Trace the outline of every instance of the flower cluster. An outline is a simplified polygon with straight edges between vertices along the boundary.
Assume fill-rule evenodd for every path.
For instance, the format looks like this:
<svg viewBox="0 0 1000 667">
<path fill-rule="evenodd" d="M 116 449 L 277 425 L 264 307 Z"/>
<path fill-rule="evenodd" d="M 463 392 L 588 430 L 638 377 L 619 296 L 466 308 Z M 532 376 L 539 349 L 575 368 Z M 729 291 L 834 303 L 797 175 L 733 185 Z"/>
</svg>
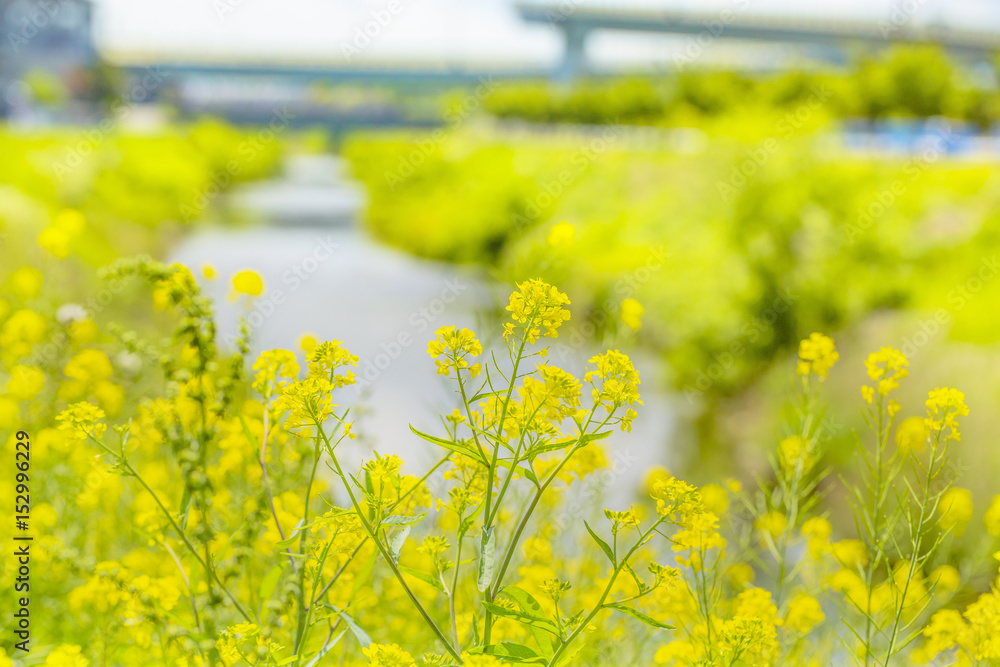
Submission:
<svg viewBox="0 0 1000 667">
<path fill-rule="evenodd" d="M 88 435 L 100 439 L 106 431 L 106 425 L 100 422 L 105 416 L 104 411 L 88 402 L 79 402 L 71 405 L 64 411 L 58 415 L 59 428 L 70 432 L 71 437 L 80 440 L 85 440 Z"/>
<path fill-rule="evenodd" d="M 798 354 L 799 360 L 797 366 L 797 374 L 804 376 L 815 373 L 821 381 L 825 379 L 829 371 L 839 358 L 839 354 L 836 350 L 833 339 L 820 333 L 814 332 L 808 338 L 801 341 Z"/>
<path fill-rule="evenodd" d="M 926 402 L 927 414 L 924 423 L 927 429 L 932 433 L 939 432 L 948 439 L 960 440 L 961 436 L 956 418 L 970 414 L 962 391 L 950 388 L 938 388 L 930 391 Z M 943 432 L 947 429 L 947 433 Z"/>
<path fill-rule="evenodd" d="M 568 297 L 553 286 L 546 283 L 540 279 L 531 279 L 517 285 L 517 290 L 511 294 L 506 310 L 510 312 L 513 323 L 505 324 L 504 335 L 508 339 L 515 334 L 515 323 L 524 327 L 524 340 L 529 344 L 534 343 L 540 335 L 554 338 L 558 335 L 557 331 L 563 322 L 570 320 L 570 311 L 564 307 L 570 304 Z"/>
<path fill-rule="evenodd" d="M 483 353 L 482 345 L 471 330 L 450 325 L 441 327 L 435 332 L 435 339 L 428 342 L 427 353 L 435 359 L 438 375 L 449 376 L 452 370 L 458 371 L 462 369 L 467 369 L 470 377 L 475 379 L 481 371 L 482 363 L 469 364 L 468 358 L 477 357 Z"/>
<path fill-rule="evenodd" d="M 339 374 L 336 372 L 343 368 L 356 367 L 359 360 L 357 356 L 350 353 L 343 345 L 342 341 L 335 340 L 318 343 L 308 355 L 308 370 L 310 376 L 326 378 L 333 386 L 339 388 L 355 384 L 356 380 L 356 375 L 351 369 Z"/>
<path fill-rule="evenodd" d="M 275 349 L 262 352 L 252 367 L 256 372 L 253 382 L 253 388 L 267 397 L 279 382 L 280 389 L 281 379 L 290 380 L 296 379 L 299 373 L 299 366 L 295 354 L 288 350 Z"/>
<path fill-rule="evenodd" d="M 878 382 L 874 389 L 867 385 L 862 387 L 862 395 L 868 403 L 872 403 L 875 389 L 882 396 L 887 396 L 893 390 L 899 386 L 899 380 L 907 378 L 909 363 L 905 355 L 897 349 L 890 347 L 881 347 L 879 351 L 871 353 L 866 360 L 865 365 L 869 379 Z"/>
<path fill-rule="evenodd" d="M 629 357 L 617 350 L 610 350 L 605 353 L 591 358 L 589 362 L 597 367 L 585 373 L 585 381 L 592 385 L 593 400 L 602 405 L 609 414 L 621 407 L 626 407 L 626 414 L 622 417 L 621 426 L 622 431 L 629 431 L 636 414 L 633 406 L 642 405 L 641 396 L 638 389 L 640 378 Z"/>
</svg>

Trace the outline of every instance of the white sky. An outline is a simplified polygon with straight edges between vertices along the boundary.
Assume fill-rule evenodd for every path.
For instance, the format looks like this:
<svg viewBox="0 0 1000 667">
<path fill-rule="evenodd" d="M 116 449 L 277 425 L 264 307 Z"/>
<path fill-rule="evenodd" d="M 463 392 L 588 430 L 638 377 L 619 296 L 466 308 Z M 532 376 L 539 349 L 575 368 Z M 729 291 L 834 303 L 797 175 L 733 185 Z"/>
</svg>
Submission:
<svg viewBox="0 0 1000 667">
<path fill-rule="evenodd" d="M 344 45 L 352 45 L 356 28 L 372 20 L 373 12 L 385 9 L 391 0 L 95 0 L 97 41 L 111 57 L 179 58 L 194 57 L 230 59 L 344 61 Z M 545 25 L 528 25 L 520 20 L 510 0 L 396 0 L 400 9 L 351 63 L 378 62 L 464 65 L 497 63 L 535 65 L 552 64 L 562 51 L 562 40 L 557 31 Z M 985 0 L 737 0 L 561 0 L 570 3 L 712 11 L 730 8 L 745 13 L 806 15 L 816 17 L 885 19 L 895 5 L 914 7 L 912 23 L 938 22 L 1000 30 L 1000 1 Z M 639 62 L 664 55 L 664 47 L 685 39 L 637 34 L 597 33 L 588 44 L 588 53 L 598 63 Z"/>
</svg>

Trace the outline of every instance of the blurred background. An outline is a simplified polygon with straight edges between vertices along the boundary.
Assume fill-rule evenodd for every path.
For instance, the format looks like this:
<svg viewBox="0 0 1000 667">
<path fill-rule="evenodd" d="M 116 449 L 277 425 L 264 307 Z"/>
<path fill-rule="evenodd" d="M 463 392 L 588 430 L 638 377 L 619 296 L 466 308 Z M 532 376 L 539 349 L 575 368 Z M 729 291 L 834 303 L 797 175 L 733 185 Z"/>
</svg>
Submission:
<svg viewBox="0 0 1000 667">
<path fill-rule="evenodd" d="M 713 1 L 303 0 L 145 0 L 0 0 L 0 279 L 7 301 L 25 291 L 23 267 L 36 267 L 46 278 L 36 306 L 50 311 L 77 305 L 103 328 L 161 336 L 167 321 L 137 285 L 105 285 L 97 272 L 115 257 L 143 253 L 192 266 L 218 303 L 222 339 L 231 342 L 241 315 L 254 332 L 254 348 L 296 347 L 302 334 L 342 340 L 359 356 L 360 447 L 394 451 L 415 448 L 405 424 L 429 425 L 453 403 L 424 349 L 435 328 L 454 323 L 496 332 L 512 282 L 540 276 L 570 294 L 574 316 L 552 348 L 551 361 L 577 371 L 597 350 L 616 346 L 638 359 L 646 407 L 631 438 L 616 435 L 612 492 L 632 494 L 649 465 L 664 465 L 700 484 L 724 473 L 746 478 L 765 470 L 792 378 L 797 341 L 816 330 L 835 337 L 842 359 L 825 386 L 830 463 L 846 464 L 860 421 L 859 394 L 867 352 L 891 344 L 911 357 L 911 376 L 903 386 L 904 414 L 922 414 L 925 391 L 939 385 L 964 389 L 971 413 L 955 456 L 965 473 L 961 484 L 986 493 L 1000 470 L 995 450 L 1000 363 L 1000 130 L 1000 6 L 984 0 Z M 232 273 L 257 270 L 266 288 L 254 301 L 228 299 Z M 11 309 L 0 299 L 0 322 Z"/>
</svg>

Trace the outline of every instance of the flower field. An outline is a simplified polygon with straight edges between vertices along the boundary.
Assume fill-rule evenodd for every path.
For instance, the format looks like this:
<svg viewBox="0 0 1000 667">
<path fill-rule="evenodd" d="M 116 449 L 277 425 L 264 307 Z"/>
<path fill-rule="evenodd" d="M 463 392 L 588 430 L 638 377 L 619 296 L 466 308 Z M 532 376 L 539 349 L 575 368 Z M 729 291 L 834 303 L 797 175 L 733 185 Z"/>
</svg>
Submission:
<svg viewBox="0 0 1000 667">
<path fill-rule="evenodd" d="M 1000 665 L 1000 461 L 995 452 L 998 346 L 999 170 L 994 159 L 948 152 L 957 121 L 992 123 L 992 107 L 933 52 L 918 50 L 867 63 L 848 76 L 796 76 L 763 83 L 726 74 L 680 77 L 670 93 L 645 81 L 596 82 L 576 89 L 517 84 L 501 87 L 472 121 L 447 130 L 354 131 L 337 147 L 370 197 L 359 236 L 439 270 L 467 269 L 501 297 L 480 307 L 473 327 L 443 305 L 419 346 L 420 402 L 449 389 L 432 428 L 415 424 L 375 443 L 363 429 L 368 397 L 357 387 L 362 359 L 342 341 L 295 330 L 296 347 L 265 349 L 247 318 L 273 287 L 248 256 L 237 272 L 173 262 L 177 245 L 203 229 L 249 231 L 255 225 L 226 208 L 231 188 L 282 175 L 290 156 L 322 141 L 294 130 L 271 143 L 217 120 L 167 124 L 154 132 L 0 128 L 0 434 L 4 455 L 0 639 L 0 667 L 220 666 L 771 665 Z M 944 116 L 937 139 L 919 152 L 875 153 L 850 146 L 846 118 L 880 119 L 901 113 Z M 670 466 L 649 466 L 636 488 L 624 488 L 616 456 L 629 447 L 670 452 Z M 641 439 L 643 421 L 669 412 L 675 427 L 664 440 Z M 323 284 L 323 290 L 364 289 L 375 269 L 353 282 Z M 750 115 L 732 105 L 735 89 L 756 105 Z M 922 88 L 903 86 L 921 67 L 928 72 Z M 896 95 L 873 95 L 872 78 Z M 233 311 L 238 335 L 222 335 Z"/>
</svg>

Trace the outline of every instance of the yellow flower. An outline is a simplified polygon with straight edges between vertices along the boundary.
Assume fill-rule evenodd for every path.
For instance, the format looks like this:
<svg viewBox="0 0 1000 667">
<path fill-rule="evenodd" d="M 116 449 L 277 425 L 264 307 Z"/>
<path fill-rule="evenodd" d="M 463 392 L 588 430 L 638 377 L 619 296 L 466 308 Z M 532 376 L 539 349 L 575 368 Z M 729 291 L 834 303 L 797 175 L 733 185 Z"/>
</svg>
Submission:
<svg viewBox="0 0 1000 667">
<path fill-rule="evenodd" d="M 206 262 L 202 264 L 201 268 L 203 276 L 208 280 L 213 280 L 217 277 L 217 273 L 215 267 L 211 264 Z"/>
<path fill-rule="evenodd" d="M 947 429 L 946 439 L 960 440 L 960 433 L 958 429 L 957 417 L 968 415 L 969 410 L 964 401 L 964 395 L 961 391 L 950 388 L 938 388 L 931 391 L 926 402 L 927 414 L 924 423 L 929 431 L 943 433 Z"/>
<path fill-rule="evenodd" d="M 300 336 L 298 340 L 298 346 L 307 354 L 311 353 L 318 343 L 318 341 L 315 335 L 306 333 Z"/>
<path fill-rule="evenodd" d="M 396 644 L 380 644 L 372 643 L 367 647 L 362 649 L 362 653 L 368 658 L 372 667 L 415 667 L 416 663 L 412 656 Z"/>
<path fill-rule="evenodd" d="M 235 274 L 232 278 L 232 286 L 237 293 L 253 296 L 258 296 L 264 292 L 264 284 L 260 275 L 253 270 L 245 269 Z"/>
<path fill-rule="evenodd" d="M 603 354 L 592 357 L 589 363 L 597 365 L 595 369 L 587 372 L 584 379 L 593 386 L 592 395 L 595 403 L 600 403 L 608 413 L 623 406 L 633 406 L 643 404 L 638 389 L 640 378 L 628 356 L 616 350 L 610 350 Z M 622 430 L 626 430 L 635 416 L 634 411 L 629 410 L 623 419 Z"/>
<path fill-rule="evenodd" d="M 957 487 L 952 487 L 943 494 L 938 505 L 939 518 L 938 523 L 943 530 L 953 529 L 957 532 L 963 531 L 966 524 L 971 520 L 973 513 L 973 506 L 972 495 L 969 490 Z"/>
<path fill-rule="evenodd" d="M 713 548 L 725 548 L 726 540 L 718 531 L 718 517 L 710 512 L 703 512 L 682 517 L 683 529 L 674 534 L 672 547 L 673 551 L 693 551 L 695 556 L 700 556 L 703 552 Z M 680 563 L 698 567 L 698 563 L 689 561 L 679 558 Z"/>
<path fill-rule="evenodd" d="M 90 661 L 81 655 L 82 650 L 80 646 L 76 645 L 61 645 L 48 654 L 42 667 L 87 667 Z"/>
<path fill-rule="evenodd" d="M 928 434 L 924 419 L 914 416 L 906 419 L 897 427 L 896 434 L 896 442 L 899 449 L 904 452 L 920 452 L 926 449 Z"/>
<path fill-rule="evenodd" d="M 11 314 L 0 329 L 0 352 L 10 356 L 16 359 L 25 356 L 31 352 L 33 346 L 43 340 L 46 330 L 46 322 L 42 316 L 28 309 L 21 309 Z"/>
<path fill-rule="evenodd" d="M 289 350 L 276 349 L 262 352 L 252 367 L 257 372 L 253 382 L 254 389 L 263 394 L 268 395 L 278 378 L 282 377 L 288 380 L 293 380 L 298 376 L 299 368 L 295 354 Z"/>
<path fill-rule="evenodd" d="M 846 568 L 853 570 L 860 566 L 865 565 L 868 561 L 867 549 L 862 541 L 854 539 L 845 539 L 830 544 L 835 558 Z"/>
<path fill-rule="evenodd" d="M 820 517 L 814 517 L 805 521 L 801 528 L 802 534 L 808 538 L 808 551 L 811 558 L 818 558 L 830 549 L 829 538 L 832 532 L 832 527 L 827 519 Z"/>
<path fill-rule="evenodd" d="M 448 377 L 453 369 L 457 372 L 461 369 L 467 369 L 471 378 L 477 377 L 481 370 L 483 364 L 479 363 L 470 365 L 467 360 L 470 357 L 477 357 L 483 353 L 482 345 L 476 337 L 474 332 L 466 328 L 459 328 L 452 325 L 440 327 L 435 333 L 435 338 L 428 342 L 427 353 L 435 359 L 438 374 Z"/>
<path fill-rule="evenodd" d="M 321 342 L 309 353 L 308 360 L 309 375 L 328 380 L 334 386 L 338 388 L 354 384 L 356 380 L 356 375 L 351 369 L 337 375 L 339 369 L 358 365 L 358 357 L 354 355 L 338 340 Z"/>
<path fill-rule="evenodd" d="M 801 341 L 798 354 L 800 361 L 797 366 L 797 372 L 801 375 L 806 375 L 810 372 L 815 373 L 821 380 L 825 379 L 829 370 L 839 358 L 839 354 L 836 350 L 833 339 L 815 331 L 808 338 Z"/>
<path fill-rule="evenodd" d="M 281 386 L 281 392 L 275 403 L 275 408 L 280 412 L 289 412 L 285 422 L 286 428 L 290 429 L 321 424 L 332 414 L 335 406 L 332 402 L 331 392 L 334 388 L 333 384 L 325 378 L 311 375 L 304 380 L 296 381 Z"/>
<path fill-rule="evenodd" d="M 22 401 L 34 398 L 44 388 L 45 380 L 45 373 L 40 369 L 33 366 L 17 365 L 12 368 L 10 372 L 11 377 L 6 386 L 7 393 Z"/>
<path fill-rule="evenodd" d="M 68 409 L 59 414 L 57 418 L 61 430 L 70 431 L 72 437 L 79 440 L 85 440 L 88 434 L 92 434 L 95 438 L 100 439 L 106 430 L 106 425 L 98 422 L 105 417 L 105 413 L 99 408 L 87 402 L 81 402 L 70 405 Z"/>
<path fill-rule="evenodd" d="M 801 593 L 790 600 L 784 621 L 784 625 L 793 631 L 802 634 L 806 634 L 825 620 L 825 616 L 818 601 L 814 597 Z"/>
<path fill-rule="evenodd" d="M 57 258 L 63 259 L 69 255 L 71 250 L 71 237 L 65 232 L 55 227 L 51 226 L 44 229 L 37 238 L 37 242 L 39 246 Z"/>
<path fill-rule="evenodd" d="M 797 434 L 781 440 L 778 447 L 778 462 L 780 467 L 787 475 L 794 475 L 799 467 L 799 474 L 806 475 L 815 463 L 815 458 L 811 451 L 810 442 Z"/>
<path fill-rule="evenodd" d="M 621 305 L 621 317 L 623 322 L 630 328 L 634 330 L 640 329 L 642 321 L 642 316 L 644 312 L 644 308 L 640 302 L 633 298 L 626 298 Z"/>
<path fill-rule="evenodd" d="M 984 522 L 989 533 L 995 536 L 1000 536 L 1000 495 L 995 495 L 992 500 L 991 504 L 984 517 Z"/>
<path fill-rule="evenodd" d="M 19 417 L 19 407 L 17 402 L 5 396 L 0 396 L 0 429 L 11 429 L 17 424 Z"/>
<path fill-rule="evenodd" d="M 43 277 L 40 271 L 33 267 L 22 267 L 12 273 L 8 279 L 10 290 L 14 295 L 23 300 L 29 300 L 35 298 L 40 292 L 43 281 Z"/>
<path fill-rule="evenodd" d="M 540 279 L 532 279 L 517 285 L 517 290 L 511 294 L 507 308 L 514 322 L 523 326 L 526 343 L 530 344 L 535 342 L 540 335 L 554 338 L 558 336 L 557 330 L 562 323 L 570 319 L 570 311 L 563 307 L 570 304 L 568 297 Z M 504 338 L 509 338 L 514 332 L 513 327 L 505 327 Z"/>
<path fill-rule="evenodd" d="M 935 593 L 940 594 L 948 594 L 958 589 L 961 584 L 961 578 L 957 569 L 950 565 L 945 564 L 940 566 L 930 573 L 928 578 L 930 583 L 935 586 Z"/>
<path fill-rule="evenodd" d="M 657 501 L 657 511 L 660 516 L 675 519 L 683 519 L 690 515 L 705 512 L 699 492 L 691 485 L 684 481 L 670 476 L 667 480 L 654 481 L 650 494 L 653 499 Z"/>
<path fill-rule="evenodd" d="M 746 563 L 736 563 L 727 570 L 726 577 L 734 588 L 740 589 L 753 581 L 755 574 L 753 567 Z"/>
<path fill-rule="evenodd" d="M 640 523 L 639 518 L 633 507 L 628 510 L 622 511 L 615 511 L 605 508 L 604 513 L 606 517 L 612 525 L 612 532 L 616 534 L 621 530 L 625 528 L 637 528 Z"/>
<path fill-rule="evenodd" d="M 399 475 L 399 471 L 403 462 L 398 456 L 392 455 L 382 456 L 375 452 L 375 458 L 370 460 L 363 465 L 363 469 L 367 471 L 373 479 L 381 481 L 398 479 Z"/>
<path fill-rule="evenodd" d="M 659 648 L 654 655 L 654 659 L 657 664 L 685 666 L 692 664 L 696 659 L 698 654 L 695 647 L 690 641 L 681 639 L 673 641 Z"/>
<path fill-rule="evenodd" d="M 550 543 L 545 539 L 538 537 L 530 537 L 525 540 L 523 547 L 523 551 L 526 559 L 534 561 L 546 562 L 550 562 L 552 558 L 552 552 Z"/>
<path fill-rule="evenodd" d="M 922 632 L 926 642 L 920 649 L 925 661 L 929 661 L 942 652 L 957 646 L 961 638 L 967 634 L 968 627 L 958 610 L 941 610 L 934 614 Z"/>
<path fill-rule="evenodd" d="M 547 241 L 549 245 L 558 247 L 570 244 L 575 240 L 576 228 L 571 224 L 565 221 L 562 221 L 553 226 L 548 234 Z"/>
<path fill-rule="evenodd" d="M 708 484 L 701 487 L 700 493 L 704 506 L 706 510 L 715 514 L 721 516 L 726 512 L 729 506 L 729 498 L 728 493 L 725 488 L 716 484 Z"/>
<path fill-rule="evenodd" d="M 990 592 L 982 595 L 973 603 L 969 605 L 964 614 L 968 624 L 968 633 L 959 635 L 962 642 L 970 645 L 971 656 L 978 661 L 984 661 L 988 664 L 995 664 L 996 659 L 1000 659 L 1000 635 L 997 631 L 1000 614 L 1000 590 L 993 588 Z"/>
<path fill-rule="evenodd" d="M 869 378 L 878 382 L 876 389 L 881 395 L 886 396 L 891 391 L 899 386 L 899 380 L 908 376 L 908 361 L 905 355 L 900 351 L 890 347 L 881 347 L 879 351 L 869 354 L 865 364 Z"/>
<path fill-rule="evenodd" d="M 92 349 L 86 349 L 75 355 L 64 367 L 64 372 L 67 377 L 87 383 L 97 382 L 109 378 L 113 371 L 112 365 L 106 354 L 98 350 Z"/>
<path fill-rule="evenodd" d="M 86 219 L 82 212 L 72 209 L 63 209 L 56 214 L 52 224 L 53 226 L 61 230 L 70 236 L 74 237 L 82 233 L 86 225 Z"/>
<path fill-rule="evenodd" d="M 769 534 L 772 538 L 776 538 L 784 532 L 787 527 L 788 522 L 787 518 L 783 513 L 772 510 L 758 518 L 755 524 L 757 529 Z"/>
</svg>

